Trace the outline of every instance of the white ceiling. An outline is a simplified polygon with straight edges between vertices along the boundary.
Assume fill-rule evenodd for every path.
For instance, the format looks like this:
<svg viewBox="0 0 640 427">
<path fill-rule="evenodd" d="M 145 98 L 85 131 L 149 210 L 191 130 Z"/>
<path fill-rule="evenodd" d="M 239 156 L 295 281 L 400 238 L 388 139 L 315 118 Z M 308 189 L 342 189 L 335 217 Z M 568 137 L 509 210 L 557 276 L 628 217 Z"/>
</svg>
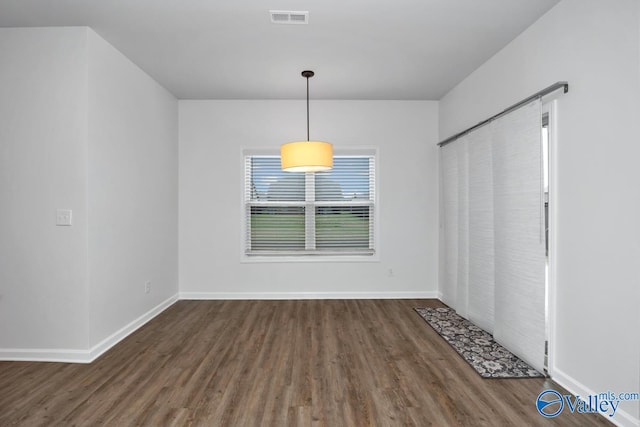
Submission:
<svg viewBox="0 0 640 427">
<path fill-rule="evenodd" d="M 437 100 L 556 4 L 557 0 L 212 0 L 0 0 L 0 27 L 39 26 L 89 26 L 180 99 L 284 99 L 305 97 L 305 82 L 299 73 L 306 68 L 317 73 L 310 81 L 311 99 L 400 99 Z M 309 25 L 275 25 L 270 22 L 269 9 L 309 11 Z"/>
</svg>

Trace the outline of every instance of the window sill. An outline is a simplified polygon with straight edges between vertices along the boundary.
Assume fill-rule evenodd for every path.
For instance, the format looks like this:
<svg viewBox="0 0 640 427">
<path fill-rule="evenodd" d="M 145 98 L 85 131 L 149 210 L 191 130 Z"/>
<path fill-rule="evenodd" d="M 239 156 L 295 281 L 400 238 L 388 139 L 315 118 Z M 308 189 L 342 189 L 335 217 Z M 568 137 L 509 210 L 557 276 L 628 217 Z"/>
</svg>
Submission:
<svg viewBox="0 0 640 427">
<path fill-rule="evenodd" d="M 379 257 L 377 253 L 369 255 L 249 255 L 243 254 L 241 257 L 241 263 L 328 263 L 356 263 L 379 262 Z"/>
</svg>

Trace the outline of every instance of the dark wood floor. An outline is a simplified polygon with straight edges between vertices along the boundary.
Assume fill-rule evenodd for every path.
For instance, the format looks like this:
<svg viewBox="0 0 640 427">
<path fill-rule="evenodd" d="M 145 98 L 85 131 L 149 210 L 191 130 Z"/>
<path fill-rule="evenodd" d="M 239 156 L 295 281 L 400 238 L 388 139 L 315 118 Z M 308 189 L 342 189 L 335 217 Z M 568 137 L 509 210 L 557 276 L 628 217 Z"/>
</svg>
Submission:
<svg viewBox="0 0 640 427">
<path fill-rule="evenodd" d="M 180 301 L 91 364 L 0 362 L 0 426 L 17 425 L 98 425 L 305 426 L 310 425 L 335 426 L 562 425 L 576 426 L 609 425 L 601 416 L 564 413 L 552 420 L 543 419 L 535 409 L 536 396 L 548 387 L 564 391 L 551 381 L 542 379 L 483 379 L 411 309 L 417 306 L 441 306 L 436 300 L 312 300 L 308 301 Z"/>
</svg>

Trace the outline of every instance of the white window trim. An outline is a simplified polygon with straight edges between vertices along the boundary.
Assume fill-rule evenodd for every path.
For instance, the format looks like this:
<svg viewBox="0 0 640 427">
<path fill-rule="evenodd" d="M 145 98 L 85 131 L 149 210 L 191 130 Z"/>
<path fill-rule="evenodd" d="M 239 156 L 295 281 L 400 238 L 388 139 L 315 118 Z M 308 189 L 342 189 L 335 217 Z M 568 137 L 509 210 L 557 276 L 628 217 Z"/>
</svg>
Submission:
<svg viewBox="0 0 640 427">
<path fill-rule="evenodd" d="M 380 177 L 380 159 L 377 147 L 358 147 L 334 149 L 334 154 L 338 156 L 347 156 L 351 155 L 360 156 L 370 155 L 374 157 L 376 165 L 375 179 L 373 184 L 374 188 L 374 217 L 372 227 L 374 228 L 375 250 L 373 254 L 334 255 L 328 254 L 274 255 L 250 255 L 246 253 L 246 239 L 247 225 L 245 219 L 245 201 L 244 197 L 245 187 L 245 156 L 268 156 L 279 155 L 278 149 L 250 148 L 241 148 L 239 157 L 240 171 L 240 207 L 239 211 L 240 227 L 240 263 L 315 263 L 319 262 L 342 263 L 380 263 L 381 244 L 380 229 L 380 201 L 379 185 Z"/>
</svg>

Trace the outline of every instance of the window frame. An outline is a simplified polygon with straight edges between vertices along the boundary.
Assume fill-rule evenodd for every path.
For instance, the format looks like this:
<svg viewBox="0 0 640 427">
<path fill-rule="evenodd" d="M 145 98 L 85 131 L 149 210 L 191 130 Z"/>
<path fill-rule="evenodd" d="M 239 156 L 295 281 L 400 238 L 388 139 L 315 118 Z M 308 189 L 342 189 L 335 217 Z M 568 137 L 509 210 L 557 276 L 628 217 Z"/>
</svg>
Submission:
<svg viewBox="0 0 640 427">
<path fill-rule="evenodd" d="M 276 252 L 266 253 L 248 253 L 247 248 L 248 241 L 247 236 L 248 229 L 246 212 L 247 202 L 245 193 L 247 176 L 246 163 L 247 158 L 253 156 L 272 156 L 279 157 L 279 149 L 242 149 L 241 156 L 242 173 L 241 186 L 241 242 L 240 247 L 241 262 L 245 263 L 312 262 L 379 262 L 380 247 L 379 218 L 379 158 L 377 148 L 362 147 L 347 149 L 340 149 L 334 150 L 334 156 L 356 156 L 369 157 L 373 158 L 374 177 L 372 187 L 374 192 L 372 200 L 353 202 L 344 202 L 346 206 L 364 205 L 371 206 L 373 218 L 370 224 L 373 243 L 371 250 L 357 250 L 341 252 L 328 250 L 309 253 L 280 253 Z M 308 172 L 305 176 L 305 202 L 286 202 L 287 205 L 296 205 L 305 206 L 305 245 L 309 247 L 309 241 L 315 239 L 315 208 L 323 205 L 328 206 L 335 206 L 336 202 L 328 201 L 314 201 L 313 191 L 308 191 L 310 186 L 314 189 L 314 175 Z M 313 217 L 313 226 L 308 227 L 307 221 L 311 221 Z"/>
</svg>

